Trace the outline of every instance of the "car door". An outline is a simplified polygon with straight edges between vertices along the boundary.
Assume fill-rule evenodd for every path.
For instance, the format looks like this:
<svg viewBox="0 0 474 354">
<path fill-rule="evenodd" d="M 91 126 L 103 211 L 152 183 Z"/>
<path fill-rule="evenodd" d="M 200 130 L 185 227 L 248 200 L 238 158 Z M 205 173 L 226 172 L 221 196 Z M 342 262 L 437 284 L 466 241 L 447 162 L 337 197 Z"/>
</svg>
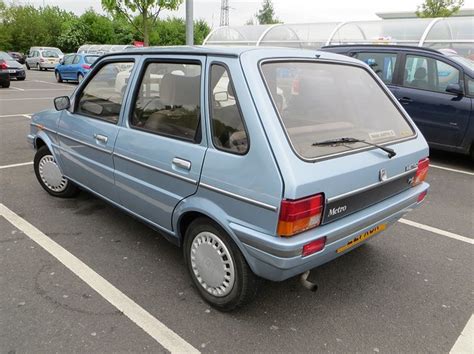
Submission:
<svg viewBox="0 0 474 354">
<path fill-rule="evenodd" d="M 204 82 L 202 73 L 205 66 L 205 57 L 197 56 L 188 56 L 180 58 L 173 56 L 154 56 L 144 61 L 131 100 L 130 109 L 117 138 L 113 156 L 115 167 L 115 180 L 121 204 L 134 213 L 165 230 L 171 230 L 172 213 L 176 205 L 184 198 L 196 192 L 207 145 L 204 133 Z M 116 91 L 120 91 L 121 87 L 116 87 Z"/>
<path fill-rule="evenodd" d="M 78 74 L 80 70 L 81 55 L 75 55 L 73 60 L 70 66 L 69 76 L 70 76 L 72 80 L 78 80 Z"/>
<path fill-rule="evenodd" d="M 68 55 L 63 58 L 63 62 L 58 66 L 58 68 L 61 74 L 62 79 L 66 80 L 70 80 L 71 78 L 71 71 L 70 67 L 72 62 L 74 58 L 74 55 Z"/>
<path fill-rule="evenodd" d="M 61 152 L 60 156 L 63 168 L 63 173 L 72 180 L 112 201 L 118 201 L 115 189 L 114 182 L 112 152 L 119 128 L 118 124 L 123 111 L 123 100 L 124 92 L 115 92 L 115 82 L 114 78 L 120 70 L 129 70 L 134 66 L 133 58 L 124 58 L 100 63 L 88 80 L 79 89 L 71 103 L 71 111 L 63 111 L 58 128 L 59 143 Z"/>
<path fill-rule="evenodd" d="M 421 54 L 409 53 L 404 56 L 401 85 L 398 89 L 393 91 L 395 95 L 415 122 L 425 137 L 431 145 L 460 146 L 468 124 L 471 107 L 470 99 L 466 96 L 447 92 L 446 89 L 449 84 L 459 84 L 463 87 L 462 77 L 463 73 L 460 67 L 455 64 L 442 59 Z"/>
</svg>

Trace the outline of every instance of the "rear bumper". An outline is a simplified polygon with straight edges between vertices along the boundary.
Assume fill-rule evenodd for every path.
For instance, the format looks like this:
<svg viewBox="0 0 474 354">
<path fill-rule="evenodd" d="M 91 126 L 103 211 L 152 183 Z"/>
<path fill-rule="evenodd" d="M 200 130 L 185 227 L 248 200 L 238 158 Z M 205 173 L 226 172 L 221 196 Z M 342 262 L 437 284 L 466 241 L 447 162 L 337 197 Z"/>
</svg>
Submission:
<svg viewBox="0 0 474 354">
<path fill-rule="evenodd" d="M 328 262 L 356 248 L 364 242 L 341 253 L 335 251 L 345 245 L 354 238 L 378 225 L 383 224 L 391 225 L 408 212 L 419 206 L 417 199 L 420 194 L 428 189 L 429 185 L 425 182 L 417 186 L 365 209 L 336 221 L 290 238 L 282 238 L 260 233 L 237 224 L 230 225 L 242 245 L 246 259 L 255 274 L 267 279 L 275 281 L 282 281 Z M 306 257 L 301 256 L 302 249 L 305 244 L 324 236 L 327 238 L 325 248 L 319 252 Z"/>
</svg>

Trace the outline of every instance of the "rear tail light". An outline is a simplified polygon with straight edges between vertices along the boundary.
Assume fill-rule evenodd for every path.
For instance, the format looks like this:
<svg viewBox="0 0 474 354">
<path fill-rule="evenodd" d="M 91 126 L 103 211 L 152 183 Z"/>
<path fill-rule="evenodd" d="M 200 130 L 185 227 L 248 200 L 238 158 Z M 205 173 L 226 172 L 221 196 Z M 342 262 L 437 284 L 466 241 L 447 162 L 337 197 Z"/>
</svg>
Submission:
<svg viewBox="0 0 474 354">
<path fill-rule="evenodd" d="M 299 95 L 300 89 L 300 80 L 298 79 L 294 79 L 292 83 L 291 92 L 292 95 Z"/>
<path fill-rule="evenodd" d="M 302 252 L 302 256 L 304 257 L 320 251 L 325 247 L 326 240 L 326 236 L 321 238 L 317 239 L 303 246 Z"/>
<path fill-rule="evenodd" d="M 44 62 L 45 60 L 42 58 L 40 58 L 40 62 Z"/>
<path fill-rule="evenodd" d="M 427 191 L 425 191 L 423 192 L 418 195 L 417 202 L 419 203 L 423 201 L 427 194 Z"/>
<path fill-rule="evenodd" d="M 81 67 L 84 69 L 88 70 L 92 67 L 91 66 L 86 64 L 82 64 Z"/>
<path fill-rule="evenodd" d="M 421 183 L 426 179 L 429 168 L 429 159 L 427 156 L 426 158 L 419 160 L 417 170 L 412 183 L 412 186 L 415 186 Z"/>
<path fill-rule="evenodd" d="M 324 198 L 323 194 L 316 195 L 296 200 L 282 200 L 281 205 L 278 225 L 277 232 L 279 236 L 292 236 L 296 234 L 315 227 L 319 225 L 321 221 L 324 204 Z"/>
<path fill-rule="evenodd" d="M 8 69 L 8 65 L 7 64 L 4 60 L 0 60 L 0 69 Z"/>
</svg>

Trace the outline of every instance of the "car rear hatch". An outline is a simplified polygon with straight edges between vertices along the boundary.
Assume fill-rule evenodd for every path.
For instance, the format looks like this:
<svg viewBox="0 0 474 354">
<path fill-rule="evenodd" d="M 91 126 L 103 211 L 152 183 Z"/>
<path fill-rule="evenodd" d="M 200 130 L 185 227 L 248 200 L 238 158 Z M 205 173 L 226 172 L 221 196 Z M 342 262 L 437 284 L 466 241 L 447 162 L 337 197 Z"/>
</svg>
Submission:
<svg viewBox="0 0 474 354">
<path fill-rule="evenodd" d="M 319 223 L 326 224 L 366 208 L 411 188 L 417 172 L 418 162 L 428 156 L 428 146 L 409 118 L 380 80 L 365 65 L 352 61 L 303 59 L 262 60 L 261 74 L 288 144 L 276 144 L 275 151 L 285 182 L 283 200 L 296 201 L 320 194 L 324 196 L 324 206 Z M 288 147 L 292 150 L 289 154 Z"/>
</svg>

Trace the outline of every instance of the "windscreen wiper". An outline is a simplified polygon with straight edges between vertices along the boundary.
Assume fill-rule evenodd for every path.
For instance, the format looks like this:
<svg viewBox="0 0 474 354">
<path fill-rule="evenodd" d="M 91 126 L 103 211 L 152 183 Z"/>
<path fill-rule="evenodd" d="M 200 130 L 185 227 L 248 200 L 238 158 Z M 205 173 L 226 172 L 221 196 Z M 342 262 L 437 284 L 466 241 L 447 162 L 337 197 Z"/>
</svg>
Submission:
<svg viewBox="0 0 474 354">
<path fill-rule="evenodd" d="M 342 144 L 358 143 L 362 143 L 376 147 L 386 152 L 387 152 L 389 158 L 396 156 L 396 152 L 393 149 L 376 144 L 368 142 L 364 140 L 348 137 L 344 137 L 340 138 L 328 140 L 313 143 L 312 146 L 324 146 Z"/>
</svg>

